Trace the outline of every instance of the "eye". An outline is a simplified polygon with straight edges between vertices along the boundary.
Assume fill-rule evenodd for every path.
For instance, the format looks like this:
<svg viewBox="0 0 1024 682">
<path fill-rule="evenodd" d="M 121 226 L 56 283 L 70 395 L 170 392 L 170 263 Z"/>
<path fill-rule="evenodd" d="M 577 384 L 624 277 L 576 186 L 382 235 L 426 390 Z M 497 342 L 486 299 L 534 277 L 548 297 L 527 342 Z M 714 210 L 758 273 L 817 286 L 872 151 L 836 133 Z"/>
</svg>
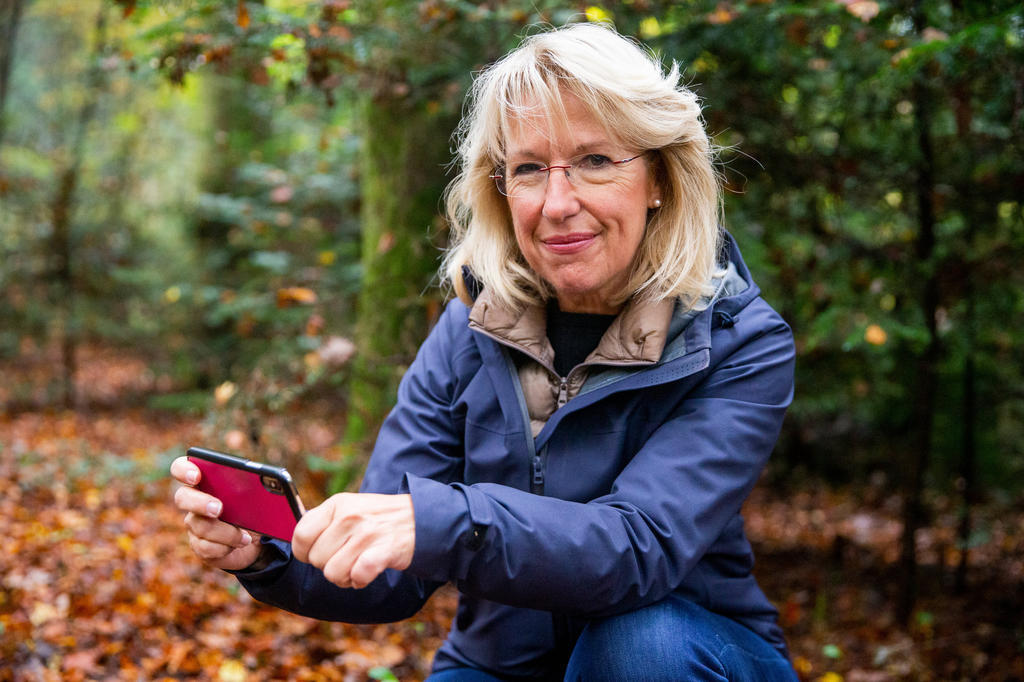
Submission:
<svg viewBox="0 0 1024 682">
<path fill-rule="evenodd" d="M 582 169 L 599 169 L 611 166 L 613 163 L 609 157 L 599 154 L 588 154 L 579 158 L 575 165 Z"/>
<path fill-rule="evenodd" d="M 541 164 L 533 163 L 521 163 L 513 166 L 512 173 L 513 176 L 526 176 L 538 173 L 542 168 Z"/>
</svg>

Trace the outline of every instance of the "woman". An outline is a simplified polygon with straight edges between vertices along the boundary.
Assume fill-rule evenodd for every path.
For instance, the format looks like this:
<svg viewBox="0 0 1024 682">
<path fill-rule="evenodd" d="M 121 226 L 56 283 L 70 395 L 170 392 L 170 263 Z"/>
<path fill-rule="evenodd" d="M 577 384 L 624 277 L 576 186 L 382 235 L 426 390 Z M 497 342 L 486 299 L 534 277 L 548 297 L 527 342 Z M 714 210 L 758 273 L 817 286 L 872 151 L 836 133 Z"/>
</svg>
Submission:
<svg viewBox="0 0 1024 682">
<path fill-rule="evenodd" d="M 254 541 L 247 533 L 216 520 L 219 502 L 186 485 L 176 493 L 194 551 L 211 566 L 236 572 L 245 589 L 262 601 L 313 617 L 354 622 L 384 622 L 412 616 L 436 588 L 451 580 L 462 593 L 450 635 L 435 657 L 433 680 L 558 679 L 586 680 L 795 679 L 773 608 L 751 576 L 752 556 L 739 511 L 772 449 L 792 393 L 793 345 L 788 326 L 760 297 L 735 245 L 718 227 L 719 191 L 697 99 L 645 52 L 607 27 L 582 24 L 534 36 L 477 78 L 460 135 L 461 172 L 446 196 L 453 237 L 443 270 L 456 294 L 402 381 L 397 404 L 381 429 L 360 493 L 334 496 L 301 519 L 292 542 Z M 171 471 L 182 483 L 195 484 L 199 470 L 179 459 Z"/>
</svg>

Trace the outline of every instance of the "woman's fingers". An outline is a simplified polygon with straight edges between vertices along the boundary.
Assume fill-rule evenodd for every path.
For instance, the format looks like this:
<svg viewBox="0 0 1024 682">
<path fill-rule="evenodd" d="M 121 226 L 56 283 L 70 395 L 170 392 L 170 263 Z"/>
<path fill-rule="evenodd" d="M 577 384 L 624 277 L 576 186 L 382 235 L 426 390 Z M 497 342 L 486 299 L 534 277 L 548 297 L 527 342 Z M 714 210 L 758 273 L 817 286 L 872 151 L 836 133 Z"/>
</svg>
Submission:
<svg viewBox="0 0 1024 682">
<path fill-rule="evenodd" d="M 415 543 L 414 516 L 410 497 L 406 495 L 343 494 L 334 496 L 318 507 L 312 510 L 299 522 L 292 540 L 293 553 L 296 558 L 321 569 L 328 580 L 342 587 L 365 587 L 387 568 L 405 569 L 411 561 Z"/>
<path fill-rule="evenodd" d="M 359 554 L 349 571 L 349 579 L 352 587 L 358 589 L 364 588 L 386 569 L 391 567 L 392 559 L 391 553 L 388 548 L 375 544 Z"/>
<path fill-rule="evenodd" d="M 352 586 L 350 577 L 352 560 L 355 558 L 353 548 L 343 546 L 336 552 L 330 554 L 322 565 L 322 570 L 326 579 L 331 582 L 341 587 L 347 588 Z"/>
<path fill-rule="evenodd" d="M 170 472 L 173 478 L 187 485 L 195 485 L 201 479 L 201 473 L 198 467 L 186 457 L 178 457 L 171 463 Z"/>
<path fill-rule="evenodd" d="M 189 512 L 186 516 L 184 522 L 190 533 L 205 540 L 231 547 L 243 547 L 253 543 L 255 539 L 251 533 L 227 523 Z"/>
<path fill-rule="evenodd" d="M 259 557 L 262 547 L 259 543 L 250 544 L 243 547 L 233 547 L 216 542 L 188 533 L 190 548 L 199 558 L 212 567 L 228 570 L 240 570 L 249 566 Z"/>
<path fill-rule="evenodd" d="M 182 511 L 189 512 L 214 518 L 219 517 L 223 507 L 221 501 L 213 496 L 190 487 L 185 486 L 177 489 L 174 495 L 175 504 Z"/>
<path fill-rule="evenodd" d="M 189 545 L 193 552 L 208 565 L 226 570 L 238 570 L 250 565 L 259 556 L 260 546 L 254 534 L 217 519 L 224 508 L 219 499 L 192 487 L 200 480 L 201 474 L 199 468 L 185 457 L 179 457 L 172 462 L 170 472 L 173 478 L 183 484 L 174 492 L 174 504 L 185 513 L 184 523 L 188 532 Z"/>
<path fill-rule="evenodd" d="M 189 544 L 194 553 L 201 559 L 205 561 L 214 561 L 222 559 L 237 548 L 214 541 L 189 533 Z"/>
<path fill-rule="evenodd" d="M 179 457 L 171 464 L 171 474 L 177 480 L 185 484 L 174 492 L 174 504 L 182 511 L 215 518 L 219 516 L 223 507 L 221 501 L 209 494 L 200 491 L 190 486 L 199 481 L 200 475 L 199 468 L 183 457 Z"/>
<path fill-rule="evenodd" d="M 190 548 L 202 560 L 213 567 L 230 570 L 238 570 L 249 566 L 260 554 L 261 546 L 256 537 L 249 532 L 217 520 L 189 513 L 185 518 Z"/>
</svg>

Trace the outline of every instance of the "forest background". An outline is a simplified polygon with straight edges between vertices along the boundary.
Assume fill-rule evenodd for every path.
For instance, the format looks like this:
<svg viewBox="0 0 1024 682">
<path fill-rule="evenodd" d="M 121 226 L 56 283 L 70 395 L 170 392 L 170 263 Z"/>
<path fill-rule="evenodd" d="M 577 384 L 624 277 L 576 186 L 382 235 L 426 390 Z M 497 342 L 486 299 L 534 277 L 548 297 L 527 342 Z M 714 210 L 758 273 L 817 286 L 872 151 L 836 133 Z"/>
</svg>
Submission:
<svg viewBox="0 0 1024 682">
<path fill-rule="evenodd" d="M 1018 338 L 1024 325 L 1024 9 L 1008 0 L 761 0 L 593 3 L 505 0 L 472 3 L 453 0 L 0 0 L 0 492 L 0 679 L 421 679 L 451 615 L 452 593 L 441 593 L 417 620 L 386 627 L 325 625 L 261 608 L 190 556 L 171 507 L 167 463 L 193 441 L 289 466 L 312 503 L 357 483 L 372 438 L 404 369 L 446 300 L 435 273 L 447 234 L 439 197 L 452 175 L 450 142 L 472 74 L 542 25 L 608 20 L 682 68 L 683 79 L 702 97 L 726 192 L 724 218 L 767 298 L 795 329 L 798 391 L 771 463 L 745 512 L 769 596 L 779 605 L 802 679 L 1024 679 L 1024 353 Z"/>
</svg>

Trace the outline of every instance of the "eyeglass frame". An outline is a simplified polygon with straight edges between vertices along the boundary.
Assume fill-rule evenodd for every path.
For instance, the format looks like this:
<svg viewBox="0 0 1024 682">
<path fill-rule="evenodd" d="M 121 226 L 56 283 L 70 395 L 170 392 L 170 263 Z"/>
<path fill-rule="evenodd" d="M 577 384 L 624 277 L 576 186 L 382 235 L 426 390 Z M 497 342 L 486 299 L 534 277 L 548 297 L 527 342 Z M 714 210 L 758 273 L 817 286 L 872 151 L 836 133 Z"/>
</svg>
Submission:
<svg viewBox="0 0 1024 682">
<path fill-rule="evenodd" d="M 501 165 L 496 167 L 494 172 L 488 176 L 494 182 L 499 194 L 508 198 L 514 198 L 502 191 L 502 187 L 507 179 L 504 174 L 497 172 L 499 170 L 504 170 L 505 166 Z M 555 164 L 535 170 L 536 173 L 547 172 L 549 179 L 551 170 L 561 169 L 565 171 L 567 179 L 574 187 L 578 187 L 573 181 L 569 171 L 573 168 L 572 164 L 567 165 L 563 164 Z M 618 166 L 628 163 L 647 154 L 651 150 L 645 150 L 636 155 L 625 159 L 614 161 L 610 161 L 611 164 Z M 589 154 L 584 154 L 583 156 L 589 156 Z M 547 182 L 549 180 L 545 180 L 545 187 Z"/>
</svg>

